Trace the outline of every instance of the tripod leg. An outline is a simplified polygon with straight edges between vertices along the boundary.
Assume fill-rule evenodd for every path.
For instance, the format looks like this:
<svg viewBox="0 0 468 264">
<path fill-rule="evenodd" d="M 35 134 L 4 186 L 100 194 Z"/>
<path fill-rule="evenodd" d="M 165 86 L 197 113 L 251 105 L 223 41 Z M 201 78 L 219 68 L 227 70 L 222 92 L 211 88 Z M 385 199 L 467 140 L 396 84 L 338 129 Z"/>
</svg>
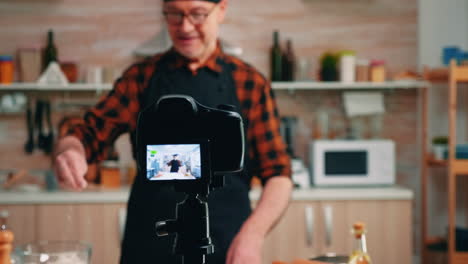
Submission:
<svg viewBox="0 0 468 264">
<path fill-rule="evenodd" d="M 205 264 L 206 259 L 204 254 L 192 254 L 190 253 L 183 256 L 183 264 Z"/>
</svg>

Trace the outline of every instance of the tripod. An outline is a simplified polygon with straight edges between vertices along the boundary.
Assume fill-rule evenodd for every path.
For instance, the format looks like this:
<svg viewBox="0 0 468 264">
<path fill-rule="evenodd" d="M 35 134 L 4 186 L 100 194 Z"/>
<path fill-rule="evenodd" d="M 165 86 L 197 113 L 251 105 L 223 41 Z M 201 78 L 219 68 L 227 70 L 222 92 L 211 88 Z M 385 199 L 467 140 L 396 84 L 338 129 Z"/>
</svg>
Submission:
<svg viewBox="0 0 468 264">
<path fill-rule="evenodd" d="M 212 243 L 209 232 L 209 226 L 208 205 L 206 201 L 206 196 L 202 197 L 198 194 L 189 193 L 184 201 L 176 205 L 176 219 L 161 221 L 156 223 L 156 231 L 158 236 L 163 236 L 174 233 L 176 234 L 176 239 L 174 245 L 174 254 L 183 255 L 183 264 L 206 264 L 206 255 L 214 254 L 214 246 Z"/>
</svg>

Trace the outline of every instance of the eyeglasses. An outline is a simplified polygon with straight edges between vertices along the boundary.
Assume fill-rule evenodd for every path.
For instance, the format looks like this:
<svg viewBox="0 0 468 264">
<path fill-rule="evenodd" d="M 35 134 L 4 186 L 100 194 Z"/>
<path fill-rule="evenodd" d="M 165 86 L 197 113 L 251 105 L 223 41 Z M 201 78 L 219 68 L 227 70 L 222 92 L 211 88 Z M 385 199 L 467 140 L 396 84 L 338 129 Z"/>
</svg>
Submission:
<svg viewBox="0 0 468 264">
<path fill-rule="evenodd" d="M 163 11 L 163 14 L 168 24 L 174 25 L 178 25 L 182 24 L 185 17 L 187 17 L 191 24 L 196 25 L 200 25 L 204 23 L 207 17 L 211 15 L 211 14 L 215 9 L 218 5 L 215 5 L 211 10 L 207 12 L 195 11 L 187 14 L 183 12 L 173 12 Z"/>
</svg>

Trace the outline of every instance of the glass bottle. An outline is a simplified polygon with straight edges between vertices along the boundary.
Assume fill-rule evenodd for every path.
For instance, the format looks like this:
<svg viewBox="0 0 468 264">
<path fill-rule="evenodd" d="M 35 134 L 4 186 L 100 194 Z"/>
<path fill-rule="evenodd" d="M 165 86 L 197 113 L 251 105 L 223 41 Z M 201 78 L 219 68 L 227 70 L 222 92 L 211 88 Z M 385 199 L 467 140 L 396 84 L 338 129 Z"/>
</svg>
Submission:
<svg viewBox="0 0 468 264">
<path fill-rule="evenodd" d="M 279 35 L 278 31 L 274 31 L 273 36 L 273 45 L 271 48 L 270 60 L 271 72 L 271 81 L 281 81 L 282 79 L 282 57 L 281 50 L 279 42 Z"/>
<path fill-rule="evenodd" d="M 11 258 L 11 254 L 13 247 L 12 243 L 14 238 L 13 232 L 7 229 L 7 225 L 6 224 L 8 216 L 8 211 L 2 210 L 4 211 L 0 211 L 0 264 L 10 264 L 12 263 Z"/>
<path fill-rule="evenodd" d="M 366 236 L 365 224 L 361 222 L 356 222 L 353 226 L 352 232 L 354 236 L 355 239 L 354 246 L 353 250 L 350 256 L 348 264 L 371 264 L 371 260 L 369 255 L 367 251 Z"/>
<path fill-rule="evenodd" d="M 286 48 L 284 52 L 282 60 L 283 64 L 282 73 L 283 76 L 282 81 L 294 81 L 295 77 L 296 63 L 296 59 L 292 46 L 292 42 L 289 38 L 286 43 Z"/>
<path fill-rule="evenodd" d="M 47 69 L 48 65 L 53 61 L 57 62 L 58 60 L 58 52 L 54 42 L 54 34 L 52 30 L 48 30 L 48 39 L 46 47 L 44 48 L 43 55 L 43 70 Z"/>
</svg>

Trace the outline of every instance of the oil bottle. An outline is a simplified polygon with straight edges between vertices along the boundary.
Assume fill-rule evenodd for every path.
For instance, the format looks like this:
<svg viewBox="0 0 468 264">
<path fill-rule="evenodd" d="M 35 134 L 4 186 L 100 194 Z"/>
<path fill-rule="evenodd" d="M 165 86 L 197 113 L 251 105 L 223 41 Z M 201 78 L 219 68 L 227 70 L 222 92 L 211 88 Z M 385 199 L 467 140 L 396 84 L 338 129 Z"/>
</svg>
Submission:
<svg viewBox="0 0 468 264">
<path fill-rule="evenodd" d="M 366 236 L 365 224 L 361 222 L 356 222 L 353 226 L 352 232 L 355 239 L 354 246 L 349 259 L 348 264 L 371 264 L 371 260 L 369 255 L 367 251 Z"/>
</svg>

